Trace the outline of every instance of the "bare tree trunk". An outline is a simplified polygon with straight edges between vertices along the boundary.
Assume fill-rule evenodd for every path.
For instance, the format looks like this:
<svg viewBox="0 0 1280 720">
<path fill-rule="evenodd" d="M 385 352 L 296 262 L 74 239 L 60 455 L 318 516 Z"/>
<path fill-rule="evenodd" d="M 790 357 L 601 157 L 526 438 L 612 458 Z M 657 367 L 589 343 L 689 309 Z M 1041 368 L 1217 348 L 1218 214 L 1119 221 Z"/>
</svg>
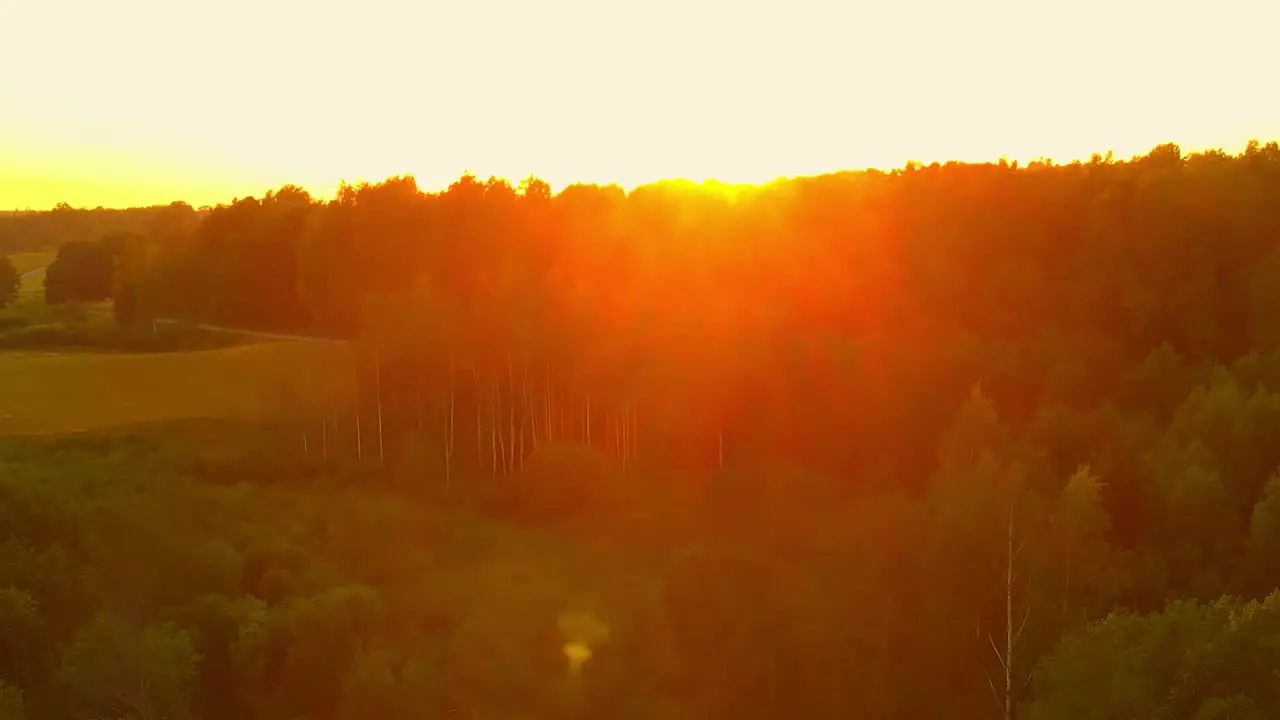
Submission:
<svg viewBox="0 0 1280 720">
<path fill-rule="evenodd" d="M 482 407 L 485 400 L 476 366 L 473 363 L 471 367 L 474 381 L 476 402 L 476 433 L 477 453 L 478 463 L 483 463 L 484 457 L 484 437 L 481 418 L 482 412 Z"/>
<path fill-rule="evenodd" d="M 545 367 L 545 383 L 544 387 L 545 403 L 545 425 L 547 434 L 546 438 L 549 443 L 555 441 L 556 405 L 552 378 L 549 361 L 547 361 Z"/>
<path fill-rule="evenodd" d="M 724 454 L 723 431 L 718 431 L 717 437 L 718 439 L 718 469 L 723 471 L 724 467 Z"/>
<path fill-rule="evenodd" d="M 568 400 L 561 394 L 559 398 L 553 389 L 553 399 L 559 400 L 556 404 L 556 416 L 559 426 L 559 439 L 563 441 L 567 440 L 567 421 L 565 413 L 565 409 L 568 404 Z"/>
<path fill-rule="evenodd" d="M 615 419 L 613 425 L 615 449 L 622 467 L 626 468 L 626 459 L 622 433 L 622 423 L 620 419 Z"/>
<path fill-rule="evenodd" d="M 446 425 L 446 438 L 444 451 L 445 459 L 445 486 L 446 492 L 451 486 L 451 463 L 454 445 L 455 432 L 454 428 L 455 418 L 455 361 L 454 356 L 451 352 L 449 370 L 449 392 L 448 415 Z"/>
<path fill-rule="evenodd" d="M 519 469 L 522 473 L 525 456 L 525 425 L 527 420 L 531 430 L 534 447 L 538 445 L 536 421 L 536 414 L 528 381 L 528 366 L 526 362 L 522 369 L 521 393 L 523 408 L 520 425 L 518 457 Z"/>
<path fill-rule="evenodd" d="M 378 442 L 379 460 L 379 465 L 385 465 L 382 412 L 380 390 L 380 355 L 375 350 L 375 392 L 377 415 Z"/>
<path fill-rule="evenodd" d="M 506 471 L 507 476 L 513 475 L 515 468 L 516 432 L 516 391 L 511 353 L 507 352 L 508 374 L 508 422 L 509 432 L 507 444 Z"/>
<path fill-rule="evenodd" d="M 623 470 L 627 468 L 630 457 L 630 437 L 630 405 L 624 405 L 621 420 L 621 446 L 622 464 Z"/>
<path fill-rule="evenodd" d="M 501 468 L 501 477 L 506 477 L 508 473 L 508 456 L 506 432 L 503 425 L 499 424 L 498 419 L 501 413 L 501 388 L 499 383 L 495 381 L 494 390 L 494 425 L 497 441 L 495 452 L 495 465 Z"/>
<path fill-rule="evenodd" d="M 1017 698 L 1026 681 L 1020 681 L 1016 686 L 1014 679 L 1014 653 L 1030 614 L 1030 607 L 1025 611 L 1021 620 L 1015 625 L 1013 594 L 1018 573 L 1013 569 L 1021 549 L 1014 546 L 1015 526 L 1015 501 L 1011 499 L 1006 536 L 1005 599 L 1005 634 L 1003 651 L 997 647 L 993 638 L 988 634 L 989 642 L 1002 668 L 1004 676 L 1002 693 L 996 691 L 995 685 L 988 675 L 988 681 L 1001 709 L 1003 720 L 1013 720 Z"/>
<path fill-rule="evenodd" d="M 498 413 L 496 396 L 497 390 L 497 383 L 494 383 L 493 389 L 490 395 L 490 443 L 492 470 L 492 478 L 497 479 L 498 463 L 498 437 L 497 433 L 498 425 L 497 421 Z"/>
<path fill-rule="evenodd" d="M 525 421 L 523 416 L 519 428 L 519 445 L 517 453 L 517 470 L 522 473 L 526 454 L 525 437 Z M 532 422 L 533 416 L 531 413 L 528 417 L 529 421 Z M 536 432 L 533 432 L 533 436 L 536 444 Z"/>
<path fill-rule="evenodd" d="M 1011 508 L 1008 526 L 1007 537 L 1006 585 L 1005 592 L 1006 629 L 1004 663 L 1004 720 L 1011 720 L 1013 711 L 1013 677 L 1012 672 L 1014 656 L 1015 633 L 1013 627 L 1013 536 L 1014 526 L 1013 512 Z"/>
<path fill-rule="evenodd" d="M 522 368 L 522 397 L 532 436 L 533 445 L 536 450 L 539 445 L 539 441 L 537 421 L 538 413 L 534 395 L 528 380 L 528 364 Z M 523 460 L 524 444 L 524 434 L 522 429 L 521 438 L 521 455 Z"/>
<path fill-rule="evenodd" d="M 361 425 L 359 407 L 357 402 L 355 418 L 355 424 L 357 444 L 357 456 L 358 460 L 363 460 Z"/>
<path fill-rule="evenodd" d="M 356 382 L 355 405 L 355 425 L 357 445 L 357 460 L 363 460 L 363 449 L 360 410 L 359 379 L 358 368 L 355 373 Z"/>
</svg>

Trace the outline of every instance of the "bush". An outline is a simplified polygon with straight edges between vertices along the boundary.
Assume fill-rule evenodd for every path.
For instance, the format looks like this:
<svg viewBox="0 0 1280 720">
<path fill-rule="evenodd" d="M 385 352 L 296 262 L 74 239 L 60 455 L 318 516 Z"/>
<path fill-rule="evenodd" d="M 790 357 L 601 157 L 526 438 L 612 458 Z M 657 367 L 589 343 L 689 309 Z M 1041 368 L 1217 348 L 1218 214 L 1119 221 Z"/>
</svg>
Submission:
<svg viewBox="0 0 1280 720">
<path fill-rule="evenodd" d="M 75 331 L 67 325 L 60 323 L 41 323 L 21 326 L 3 333 L 0 337 L 0 346 L 7 348 L 67 346 L 75 343 L 71 341 L 76 335 Z"/>
<path fill-rule="evenodd" d="M 72 323 L 82 323 L 87 321 L 89 317 L 89 311 L 86 303 L 75 301 L 70 301 L 65 303 L 47 306 L 49 315 L 53 318 L 60 321 Z"/>
<path fill-rule="evenodd" d="M 613 460 L 591 449 L 582 446 L 556 443 L 542 446 L 526 460 L 523 472 L 511 479 L 499 490 L 496 500 L 497 510 L 514 520 L 542 524 L 575 526 L 586 520 L 599 517 L 615 507 L 620 494 L 621 476 Z"/>
<path fill-rule="evenodd" d="M 0 316 L 0 333 L 6 332 L 14 329 L 26 327 L 30 324 L 30 320 L 26 318 L 15 316 Z"/>
<path fill-rule="evenodd" d="M 0 318 L 0 349 L 82 349 L 106 351 L 147 352 L 169 352 L 220 348 L 233 345 L 239 341 L 236 337 L 223 336 L 178 326 L 165 328 L 158 333 L 149 328 L 125 328 L 117 326 L 108 319 L 98 319 L 81 322 L 56 321 L 33 323 L 29 320 L 18 318 Z"/>
</svg>

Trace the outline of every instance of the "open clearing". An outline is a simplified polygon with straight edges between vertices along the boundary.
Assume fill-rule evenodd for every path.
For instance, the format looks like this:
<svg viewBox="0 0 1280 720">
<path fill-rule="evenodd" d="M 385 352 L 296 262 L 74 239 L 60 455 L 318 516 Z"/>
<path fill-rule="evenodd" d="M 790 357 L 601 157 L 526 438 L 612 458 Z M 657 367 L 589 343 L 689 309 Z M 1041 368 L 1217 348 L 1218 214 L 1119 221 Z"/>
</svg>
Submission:
<svg viewBox="0 0 1280 720">
<path fill-rule="evenodd" d="M 351 392 L 351 358 L 349 348 L 290 342 L 269 342 L 214 350 L 176 353 L 119 354 L 113 353 L 0 352 L 0 434 L 61 433 L 167 420 L 208 418 L 269 419 L 307 406 L 331 407 Z"/>
<path fill-rule="evenodd" d="M 14 254 L 9 257 L 20 277 L 19 303 L 26 305 L 37 303 L 43 299 L 44 281 L 48 265 L 52 263 L 56 257 L 56 252 L 51 251 L 31 252 Z"/>
<path fill-rule="evenodd" d="M 24 274 L 42 268 L 46 267 L 53 262 L 56 257 L 56 252 L 52 251 L 45 251 L 41 252 L 34 252 L 16 253 L 8 256 L 19 274 Z"/>
<path fill-rule="evenodd" d="M 43 298 L 45 276 L 48 269 L 44 267 L 40 267 L 21 274 L 20 296 L 27 297 L 27 296 Z"/>
</svg>

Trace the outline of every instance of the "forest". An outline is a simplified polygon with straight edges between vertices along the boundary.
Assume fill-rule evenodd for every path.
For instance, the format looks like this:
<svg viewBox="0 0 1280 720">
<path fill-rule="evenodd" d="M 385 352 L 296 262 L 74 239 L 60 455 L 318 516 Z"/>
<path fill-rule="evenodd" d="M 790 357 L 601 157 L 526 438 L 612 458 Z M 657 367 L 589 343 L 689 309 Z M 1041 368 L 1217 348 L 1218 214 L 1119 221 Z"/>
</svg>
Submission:
<svg viewBox="0 0 1280 720">
<path fill-rule="evenodd" d="M 1239 155 L 1162 145 L 1128 161 L 938 164 L 790 179 L 755 187 L 669 181 L 635 189 L 463 177 L 442 192 L 423 192 L 410 176 L 345 186 L 329 201 L 291 186 L 199 211 L 177 202 L 64 241 L 45 285 L 49 303 L 109 299 L 122 328 L 195 323 L 349 342 L 351 363 L 338 379 L 301 366 L 281 380 L 278 414 L 252 427 L 195 424 L 97 436 L 4 440 L 0 459 L 0 718 L 69 718 L 953 718 L 1242 720 L 1280 715 L 1280 148 L 1254 141 Z"/>
<path fill-rule="evenodd" d="M 63 202 L 48 212 L 26 211 L 0 211 L 0 254 L 4 254 L 55 248 L 70 242 L 94 243 L 107 234 L 134 233 L 153 234 L 157 215 L 178 213 L 193 218 L 199 213 L 184 202 L 176 202 L 168 206 L 141 208 L 115 209 L 98 208 L 92 209 L 74 208 Z"/>
</svg>

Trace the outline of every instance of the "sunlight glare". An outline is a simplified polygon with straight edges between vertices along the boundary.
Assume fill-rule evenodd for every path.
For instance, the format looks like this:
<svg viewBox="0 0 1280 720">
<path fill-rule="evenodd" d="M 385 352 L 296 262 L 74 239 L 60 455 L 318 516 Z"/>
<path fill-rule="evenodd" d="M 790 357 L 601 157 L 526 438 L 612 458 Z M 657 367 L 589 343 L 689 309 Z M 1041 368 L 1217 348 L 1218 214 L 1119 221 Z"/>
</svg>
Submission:
<svg viewBox="0 0 1280 720">
<path fill-rule="evenodd" d="M 558 617 L 558 625 L 561 633 L 565 640 L 562 650 L 568 662 L 568 672 L 573 675 L 580 673 L 582 667 L 593 655 L 592 646 L 597 646 L 607 641 L 610 634 L 609 626 L 592 614 L 583 612 L 565 612 Z"/>
<path fill-rule="evenodd" d="M 761 184 L 775 179 L 852 169 L 901 167 L 907 160 L 983 162 L 1046 157 L 1065 162 L 1112 150 L 1122 159 L 1172 141 L 1189 151 L 1218 147 L 1237 153 L 1248 139 L 1280 137 L 1280 96 L 1264 92 L 1275 57 L 1269 29 L 1280 23 L 1280 4 L 1228 0 L 1187 13 L 1140 0 L 1082 0 L 1065 9 L 997 0 L 834 3 L 804 0 L 785 5 L 731 4 L 721 0 L 658 0 L 634 8 L 565 0 L 530 5 L 502 0 L 487 4 L 372 1 L 356 12 L 312 5 L 303 14 L 284 5 L 230 0 L 211 9 L 149 0 L 47 0 L 2 6 L 0 26 L 27 28 L 0 42 L 0 66 L 22 69 L 0 77 L 0 194 L 8 207 L 127 205 L 185 200 L 195 205 L 218 203 L 293 182 L 328 198 L 340 182 L 413 174 L 425 190 L 444 189 L 465 171 L 517 181 L 533 173 L 558 190 L 577 182 L 636 186 L 670 178 Z M 1186 51 L 1188 26 L 1230 28 L 1196 35 L 1194 54 Z"/>
</svg>

